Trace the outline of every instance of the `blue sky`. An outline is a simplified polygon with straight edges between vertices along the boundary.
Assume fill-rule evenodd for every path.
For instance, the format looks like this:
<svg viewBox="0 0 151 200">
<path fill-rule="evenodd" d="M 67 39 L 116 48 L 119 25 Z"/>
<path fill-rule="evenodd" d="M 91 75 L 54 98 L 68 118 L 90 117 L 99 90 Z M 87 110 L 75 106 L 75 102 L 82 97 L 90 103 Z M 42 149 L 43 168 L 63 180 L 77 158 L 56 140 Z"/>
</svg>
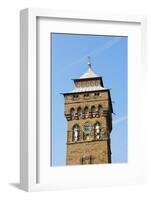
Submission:
<svg viewBox="0 0 151 200">
<path fill-rule="evenodd" d="M 51 43 L 51 55 L 52 59 L 51 63 L 52 77 L 52 133 L 52 165 L 55 166 L 65 165 L 66 149 L 67 123 L 64 114 L 64 97 L 59 93 L 64 93 L 72 90 L 74 86 L 72 78 L 78 78 L 87 71 L 87 57 L 91 56 L 92 67 L 94 72 L 102 76 L 103 76 L 104 87 L 111 89 L 111 95 L 113 103 L 113 109 L 115 114 L 113 114 L 113 129 L 111 133 L 111 143 L 112 159 L 112 163 L 124 163 L 128 161 L 127 152 L 127 140 L 128 136 L 127 131 L 127 64 L 128 60 L 127 55 L 128 38 L 119 36 L 104 36 L 90 35 L 68 34 L 52 33 L 50 37 Z"/>
</svg>

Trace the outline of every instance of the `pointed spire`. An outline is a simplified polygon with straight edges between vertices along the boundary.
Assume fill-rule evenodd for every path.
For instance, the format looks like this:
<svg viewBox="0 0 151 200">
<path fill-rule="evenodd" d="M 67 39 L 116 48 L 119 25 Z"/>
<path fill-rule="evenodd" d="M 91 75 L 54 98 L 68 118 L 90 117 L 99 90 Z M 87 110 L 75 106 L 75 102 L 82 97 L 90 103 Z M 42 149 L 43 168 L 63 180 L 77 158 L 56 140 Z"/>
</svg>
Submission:
<svg viewBox="0 0 151 200">
<path fill-rule="evenodd" d="M 91 61 L 91 57 L 89 55 L 88 58 L 88 65 L 89 69 L 92 69 Z"/>
<path fill-rule="evenodd" d="M 92 69 L 91 58 L 90 56 L 86 57 L 88 58 L 88 63 L 87 61 L 88 67 L 87 73 L 86 71 L 81 77 L 80 75 L 80 79 L 82 79 L 86 78 L 84 79 L 89 78 L 95 78 L 100 77 L 100 76 L 94 73 Z"/>
</svg>

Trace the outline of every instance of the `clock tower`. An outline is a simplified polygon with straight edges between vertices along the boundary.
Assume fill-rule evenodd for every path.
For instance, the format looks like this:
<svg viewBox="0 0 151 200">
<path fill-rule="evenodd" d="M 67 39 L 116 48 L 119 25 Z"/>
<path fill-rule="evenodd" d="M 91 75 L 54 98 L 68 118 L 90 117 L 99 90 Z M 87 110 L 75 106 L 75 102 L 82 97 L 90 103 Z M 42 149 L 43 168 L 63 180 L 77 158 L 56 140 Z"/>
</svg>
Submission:
<svg viewBox="0 0 151 200">
<path fill-rule="evenodd" d="M 110 135 L 112 128 L 112 115 L 113 111 L 112 107 L 112 103 L 110 94 L 110 90 L 104 87 L 102 77 L 93 72 L 90 60 L 89 59 L 88 66 L 88 70 L 81 77 L 77 79 L 73 79 L 74 83 L 74 89 L 68 93 L 64 93 L 64 112 L 67 122 L 67 139 L 66 162 L 67 165 L 96 164 L 107 163 L 111 163 Z"/>
</svg>

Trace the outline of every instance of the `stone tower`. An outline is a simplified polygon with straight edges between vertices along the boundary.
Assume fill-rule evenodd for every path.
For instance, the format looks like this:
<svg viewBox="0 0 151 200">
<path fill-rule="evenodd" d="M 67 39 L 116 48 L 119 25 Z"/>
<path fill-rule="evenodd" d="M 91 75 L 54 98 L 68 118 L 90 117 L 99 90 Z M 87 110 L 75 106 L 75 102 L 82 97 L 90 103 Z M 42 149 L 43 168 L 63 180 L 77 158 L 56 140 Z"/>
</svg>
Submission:
<svg viewBox="0 0 151 200">
<path fill-rule="evenodd" d="M 64 93 L 64 112 L 67 122 L 67 140 L 66 163 L 68 165 L 92 164 L 111 163 L 110 135 L 112 128 L 112 112 L 113 114 L 110 90 L 104 87 L 102 77 L 98 75 L 93 72 L 92 67 L 90 61 L 88 63 L 88 70 L 81 77 L 77 79 L 73 79 L 75 87 L 73 90 L 67 93 Z"/>
</svg>

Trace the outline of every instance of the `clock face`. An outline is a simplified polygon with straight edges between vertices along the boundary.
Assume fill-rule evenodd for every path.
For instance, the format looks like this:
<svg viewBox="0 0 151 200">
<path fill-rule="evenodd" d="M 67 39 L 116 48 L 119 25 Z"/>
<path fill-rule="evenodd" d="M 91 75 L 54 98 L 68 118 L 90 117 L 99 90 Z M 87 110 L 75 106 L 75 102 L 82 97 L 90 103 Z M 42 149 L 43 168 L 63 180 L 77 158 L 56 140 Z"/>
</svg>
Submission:
<svg viewBox="0 0 151 200">
<path fill-rule="evenodd" d="M 85 133 L 90 133 L 91 131 L 91 126 L 87 123 L 86 122 L 83 126 L 83 129 Z"/>
</svg>

